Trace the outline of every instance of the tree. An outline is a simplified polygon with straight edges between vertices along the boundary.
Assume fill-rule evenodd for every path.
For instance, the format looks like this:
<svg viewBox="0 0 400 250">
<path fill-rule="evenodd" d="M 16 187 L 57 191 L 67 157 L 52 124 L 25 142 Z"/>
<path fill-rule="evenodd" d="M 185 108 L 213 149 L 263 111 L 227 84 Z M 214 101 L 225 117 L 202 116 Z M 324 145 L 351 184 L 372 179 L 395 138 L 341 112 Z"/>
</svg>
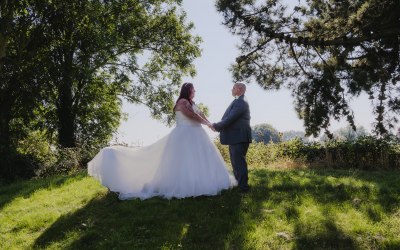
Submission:
<svg viewBox="0 0 400 250">
<path fill-rule="evenodd" d="M 123 97 L 130 102 L 144 104 L 150 109 L 153 116 L 168 123 L 172 121 L 173 96 L 179 90 L 182 75 L 195 75 L 193 60 L 200 55 L 200 38 L 191 34 L 193 25 L 186 21 L 185 12 L 178 10 L 181 0 L 101 0 L 85 1 L 73 0 L 69 1 L 55 0 L 22 0 L 20 1 L 0 1 L 0 166 L 0 172 L 8 176 L 19 176 L 17 169 L 26 167 L 14 163 L 20 156 L 16 148 L 24 138 L 39 131 L 41 136 L 46 132 L 50 145 L 63 148 L 87 145 L 94 147 L 102 146 L 109 141 L 119 125 L 122 116 L 121 105 Z M 31 171 L 29 157 L 22 160 Z"/>
<path fill-rule="evenodd" d="M 135 103 L 143 103 L 150 108 L 154 117 L 170 122 L 172 116 L 170 110 L 173 104 L 173 95 L 181 84 L 181 75 L 186 74 L 194 75 L 192 62 L 199 54 L 198 42 L 200 38 L 192 36 L 190 32 L 192 25 L 185 23 L 185 15 L 177 13 L 177 7 L 180 1 L 149 1 L 127 0 L 101 1 L 64 1 L 60 0 L 50 2 L 39 11 L 46 25 L 45 36 L 53 42 L 49 52 L 49 85 L 53 87 L 54 98 L 52 102 L 56 104 L 59 142 L 62 147 L 72 147 L 76 145 L 78 128 L 86 124 L 77 124 L 85 119 L 78 118 L 82 106 L 84 110 L 90 96 L 85 93 L 88 89 L 93 89 L 93 85 L 99 86 L 99 90 L 103 89 L 102 85 L 110 86 L 111 91 L 114 96 L 122 96 Z M 115 113 L 118 119 L 119 114 Z"/>
<path fill-rule="evenodd" d="M 266 144 L 272 142 L 276 143 L 281 141 L 279 132 L 271 125 L 266 123 L 262 124 L 259 124 L 252 127 L 252 136 L 254 141 L 259 142 L 263 142 Z"/>
<path fill-rule="evenodd" d="M 369 134 L 363 126 L 357 126 L 355 131 L 350 126 L 346 126 L 346 127 L 339 129 L 334 133 L 334 137 L 340 140 L 354 141 L 358 138 L 361 137 L 366 136 Z"/>
<path fill-rule="evenodd" d="M 354 141 L 360 137 L 366 136 L 369 134 L 363 126 L 357 126 L 355 131 L 351 126 L 347 126 L 342 128 L 341 128 L 333 132 L 333 138 L 337 140 L 344 141 Z M 330 139 L 325 136 L 322 136 L 321 141 L 326 141 Z"/>
<path fill-rule="evenodd" d="M 0 31 L 0 70 L 5 71 L 10 76 L 2 81 L 0 106 L 3 114 L 11 114 L 5 119 L 1 119 L 0 136 L 5 138 L 11 122 L 16 114 L 7 102 L 20 99 L 24 92 L 31 93 L 30 97 L 42 94 L 32 104 L 29 109 L 35 113 L 37 123 L 58 135 L 58 144 L 62 147 L 73 147 L 82 142 L 107 140 L 118 127 L 121 116 L 121 98 L 125 98 L 130 102 L 143 104 L 149 107 L 154 117 L 168 122 L 172 120 L 173 97 L 180 87 L 182 75 L 195 75 L 193 60 L 200 55 L 199 44 L 200 38 L 189 33 L 194 25 L 186 23 L 185 14 L 177 9 L 181 1 L 161 0 L 117 0 L 101 1 L 23 0 L 25 1 L 2 1 L 0 27 L 13 27 Z M 27 63 L 14 62 L 19 68 L 14 69 L 7 65 L 10 57 L 21 58 Z M 11 48 L 24 48 L 23 53 L 35 55 L 36 57 L 14 53 Z M 36 46 L 26 49 L 25 40 L 31 44 L 36 41 Z M 11 77 L 21 77 L 21 73 L 27 77 L 17 82 Z M 19 107 L 27 107 L 27 102 L 23 101 Z M 10 89 L 16 94 L 9 96 Z M 20 41 L 21 36 L 25 41 Z"/>
<path fill-rule="evenodd" d="M 21 135 L 21 123 L 25 123 L 34 116 L 33 109 L 43 93 L 39 89 L 44 75 L 40 73 L 46 70 L 39 66 L 40 57 L 43 50 L 46 46 L 46 42 L 41 39 L 42 35 L 42 27 L 39 23 L 35 22 L 35 16 L 29 10 L 29 5 L 28 1 L 1 1 L 0 4 L 0 147 L 8 147 Z"/>
<path fill-rule="evenodd" d="M 302 141 L 306 141 L 305 133 L 301 131 L 297 131 L 291 130 L 290 131 L 286 131 L 282 132 L 282 141 L 288 141 L 296 138 L 300 138 Z"/>
<path fill-rule="evenodd" d="M 349 105 L 349 101 L 363 93 L 368 94 L 373 106 L 373 112 L 376 118 L 375 129 L 376 134 L 385 135 L 397 121 L 396 117 L 400 112 L 400 90 L 398 86 L 400 79 L 400 2 L 396 0 L 313 0 L 301 1 L 291 10 L 278 0 L 263 1 L 247 0 L 218 0 L 217 9 L 224 15 L 224 23 L 235 34 L 241 37 L 240 54 L 232 68 L 235 80 L 248 82 L 254 80 L 266 90 L 284 87 L 289 88 L 295 97 L 295 108 L 300 118 L 304 120 L 306 134 L 317 136 L 322 128 L 331 137 L 329 129 L 331 119 L 339 120 L 345 117 L 354 130 L 354 114 Z"/>
</svg>

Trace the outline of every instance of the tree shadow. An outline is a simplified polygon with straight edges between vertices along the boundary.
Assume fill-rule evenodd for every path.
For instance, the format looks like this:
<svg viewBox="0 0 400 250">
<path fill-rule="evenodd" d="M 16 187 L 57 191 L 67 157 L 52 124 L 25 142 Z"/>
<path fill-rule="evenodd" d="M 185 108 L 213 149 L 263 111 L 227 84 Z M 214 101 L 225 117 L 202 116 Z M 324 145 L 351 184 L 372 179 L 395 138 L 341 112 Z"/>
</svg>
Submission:
<svg viewBox="0 0 400 250">
<path fill-rule="evenodd" d="M 400 171 L 396 170 L 389 170 L 385 171 L 381 170 L 379 171 L 355 171 L 351 176 L 358 179 L 371 183 L 375 186 L 374 194 L 383 211 L 387 213 L 399 208 L 400 206 Z M 375 212 L 371 210 L 370 213 L 370 218 L 375 220 L 377 216 Z"/>
<path fill-rule="evenodd" d="M 260 220 L 265 219 L 266 201 L 275 208 L 282 207 L 285 219 L 293 225 L 293 237 L 281 243 L 284 248 L 290 246 L 296 249 L 353 249 L 358 247 L 357 242 L 335 223 L 335 217 L 325 209 L 331 205 L 352 204 L 355 196 L 364 199 L 372 198 L 387 207 L 395 207 L 400 198 L 391 193 L 392 200 L 376 199 L 381 194 L 380 187 L 384 185 L 379 178 L 369 178 L 378 188 L 372 186 L 358 186 L 337 179 L 341 177 L 359 177 L 353 173 L 321 171 L 272 171 L 264 169 L 251 171 L 251 193 L 242 194 L 236 189 L 224 191 L 218 196 L 166 200 L 158 197 L 143 201 L 139 200 L 120 201 L 113 192 L 92 200 L 84 207 L 74 212 L 61 217 L 42 233 L 34 244 L 34 248 L 47 248 L 58 244 L 65 248 L 73 249 L 80 248 L 88 249 L 165 248 L 203 249 L 211 247 L 217 249 L 244 249 L 252 246 L 250 232 L 260 225 Z M 312 231 L 312 226 L 304 223 L 300 218 L 299 206 L 302 205 L 298 198 L 308 196 L 321 206 L 320 211 L 325 217 L 317 221 L 319 230 Z M 371 221 L 379 220 L 379 215 L 367 210 L 362 212 L 370 217 Z M 393 242 L 383 243 L 390 248 L 397 248 L 400 244 Z M 395 190 L 399 190 L 398 183 Z"/>
<path fill-rule="evenodd" d="M 334 218 L 329 217 L 322 221 L 321 221 L 319 226 L 322 227 L 322 230 L 316 233 L 310 232 L 308 226 L 298 222 L 295 226 L 294 234 L 296 235 L 295 245 L 295 249 L 305 249 L 309 250 L 314 249 L 356 249 L 355 241 L 336 226 Z"/>
<path fill-rule="evenodd" d="M 235 190 L 228 190 L 218 196 L 210 197 L 204 196 L 193 198 L 165 200 L 160 198 L 154 198 L 143 201 L 139 200 L 119 201 L 115 193 L 108 193 L 104 196 L 92 200 L 84 207 L 73 213 L 61 217 L 46 230 L 34 243 L 34 248 L 46 248 L 58 242 L 66 242 L 72 237 L 72 242 L 62 248 L 77 249 L 95 249 L 102 248 L 107 249 L 111 248 L 116 249 L 142 249 L 146 248 L 157 249 L 164 247 L 171 248 L 205 248 L 211 244 L 213 248 L 220 249 L 225 247 L 227 239 L 238 223 L 242 223 L 240 217 L 241 195 Z"/>
<path fill-rule="evenodd" d="M 275 179 L 280 175 L 283 180 L 279 185 L 275 185 L 271 191 L 275 191 L 290 192 L 296 195 L 306 192 L 310 193 L 319 203 L 342 202 L 349 201 L 354 203 L 355 207 L 371 198 L 378 203 L 385 212 L 390 212 L 396 209 L 400 206 L 400 171 L 391 171 L 388 173 L 380 171 L 352 171 L 324 170 L 312 171 L 308 170 L 301 176 L 299 176 L 300 171 L 295 171 L 295 177 L 308 178 L 309 182 L 302 184 L 291 176 L 285 171 L 270 172 L 269 175 Z M 335 183 L 328 180 L 330 178 L 351 178 L 367 182 L 373 185 L 364 185 L 360 186 L 345 182 Z M 371 211 L 371 219 L 376 218 Z"/>
<path fill-rule="evenodd" d="M 86 177 L 86 172 L 80 172 L 75 174 L 70 175 L 58 176 L 54 176 L 46 178 L 40 179 L 34 179 L 27 181 L 17 181 L 7 185 L 0 186 L 0 209 L 2 208 L 13 200 L 19 197 L 27 198 L 36 191 L 44 189 L 56 188 L 63 185 L 67 181 L 69 181 L 72 177 L 78 180 L 82 179 Z"/>
<path fill-rule="evenodd" d="M 369 207 L 368 202 L 372 201 L 382 207 L 385 212 L 389 214 L 399 207 L 400 201 L 400 186 L 398 171 L 396 176 L 384 174 L 380 177 L 371 175 L 370 171 L 356 174 L 352 171 L 312 171 L 308 170 L 302 171 L 272 171 L 261 169 L 253 171 L 253 179 L 256 183 L 256 188 L 260 198 L 255 195 L 251 197 L 255 203 L 267 197 L 270 202 L 284 211 L 284 219 L 294 225 L 293 236 L 284 232 L 280 235 L 287 238 L 281 243 L 287 248 L 292 240 L 295 249 L 352 249 L 357 248 L 357 243 L 351 235 L 347 234 L 335 223 L 337 219 L 326 209 L 331 206 L 350 206 L 367 216 L 372 223 L 379 222 L 382 217 L 381 210 Z M 314 225 L 306 225 L 300 218 L 299 207 L 305 204 L 297 197 L 308 197 L 320 205 L 319 212 L 323 214 L 325 219 L 316 221 Z M 376 247 L 383 246 L 393 249 L 399 246 L 400 242 L 375 242 Z M 260 210 L 250 214 L 253 220 L 261 219 L 265 207 L 258 206 Z M 354 184 L 351 179 L 346 177 L 351 177 L 357 180 L 367 181 L 373 184 Z M 316 224 L 320 230 L 311 231 L 307 228 L 314 228 Z M 388 183 L 393 184 L 388 189 Z"/>
</svg>

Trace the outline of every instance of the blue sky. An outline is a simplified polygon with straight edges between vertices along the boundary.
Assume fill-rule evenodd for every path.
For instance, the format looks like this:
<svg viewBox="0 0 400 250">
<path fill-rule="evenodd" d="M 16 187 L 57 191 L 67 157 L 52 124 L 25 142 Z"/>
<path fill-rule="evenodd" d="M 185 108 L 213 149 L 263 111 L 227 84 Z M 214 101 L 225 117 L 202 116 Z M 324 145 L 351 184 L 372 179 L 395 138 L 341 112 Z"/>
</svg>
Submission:
<svg viewBox="0 0 400 250">
<path fill-rule="evenodd" d="M 182 8 L 187 14 L 187 20 L 193 22 L 195 27 L 194 33 L 201 36 L 203 40 L 201 46 L 203 55 L 194 62 L 197 70 L 197 75 L 193 78 L 184 78 L 184 82 L 188 81 L 194 84 L 196 91 L 195 99 L 196 103 L 202 103 L 208 106 L 210 112 L 209 121 L 214 122 L 219 121 L 226 108 L 232 100 L 231 92 L 232 84 L 232 76 L 228 69 L 238 54 L 236 47 L 240 40 L 231 34 L 226 27 L 222 25 L 222 16 L 216 10 L 214 6 L 214 0 L 184 0 Z M 264 91 L 255 83 L 251 83 L 247 88 L 246 96 L 250 104 L 251 114 L 251 125 L 266 123 L 270 124 L 280 132 L 291 130 L 304 131 L 303 121 L 298 118 L 294 110 L 293 98 L 288 90 L 270 91 Z M 146 146 L 157 141 L 170 132 L 172 128 L 166 126 L 160 122 L 152 119 L 147 108 L 143 106 L 124 103 L 123 111 L 128 114 L 128 120 L 121 123 L 116 141 L 134 145 Z M 366 95 L 354 100 L 351 104 L 356 116 L 356 125 L 363 125 L 369 132 L 373 121 L 372 110 Z M 331 129 L 335 130 L 346 125 L 346 122 L 332 122 Z M 216 137 L 218 134 L 205 128 L 211 137 Z"/>
</svg>

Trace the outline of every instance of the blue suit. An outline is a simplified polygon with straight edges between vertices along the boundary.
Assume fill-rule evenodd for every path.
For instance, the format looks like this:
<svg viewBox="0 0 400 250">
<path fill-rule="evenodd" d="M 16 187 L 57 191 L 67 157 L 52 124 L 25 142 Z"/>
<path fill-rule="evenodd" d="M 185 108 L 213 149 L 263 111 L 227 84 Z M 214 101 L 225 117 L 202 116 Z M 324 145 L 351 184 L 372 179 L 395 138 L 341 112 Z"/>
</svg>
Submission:
<svg viewBox="0 0 400 250">
<path fill-rule="evenodd" d="M 250 111 L 248 102 L 244 98 L 244 94 L 232 102 L 225 112 L 220 122 L 213 124 L 214 128 L 220 133 L 220 138 L 221 144 L 229 146 L 230 157 L 233 169 L 234 175 L 238 183 L 239 188 L 245 191 L 249 189 L 248 182 L 248 169 L 246 159 L 247 150 L 252 140 L 250 122 Z"/>
</svg>

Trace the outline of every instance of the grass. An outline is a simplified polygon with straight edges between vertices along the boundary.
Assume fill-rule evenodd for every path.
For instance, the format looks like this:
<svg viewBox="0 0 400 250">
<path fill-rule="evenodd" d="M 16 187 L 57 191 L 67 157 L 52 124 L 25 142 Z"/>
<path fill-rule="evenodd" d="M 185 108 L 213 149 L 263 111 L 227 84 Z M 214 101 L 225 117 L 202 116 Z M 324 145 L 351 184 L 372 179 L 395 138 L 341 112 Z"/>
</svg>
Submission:
<svg viewBox="0 0 400 250">
<path fill-rule="evenodd" d="M 95 180 L 84 173 L 19 182 L 0 186 L 0 249 L 174 249 L 400 249 L 400 176 L 398 171 L 376 171 L 372 172 L 333 170 L 279 170 L 253 167 L 250 173 L 251 192 L 244 194 L 239 193 L 236 189 L 225 191 L 220 196 L 165 200 L 158 198 L 143 201 L 137 200 L 119 201 L 114 193 L 110 193 Z"/>
</svg>

